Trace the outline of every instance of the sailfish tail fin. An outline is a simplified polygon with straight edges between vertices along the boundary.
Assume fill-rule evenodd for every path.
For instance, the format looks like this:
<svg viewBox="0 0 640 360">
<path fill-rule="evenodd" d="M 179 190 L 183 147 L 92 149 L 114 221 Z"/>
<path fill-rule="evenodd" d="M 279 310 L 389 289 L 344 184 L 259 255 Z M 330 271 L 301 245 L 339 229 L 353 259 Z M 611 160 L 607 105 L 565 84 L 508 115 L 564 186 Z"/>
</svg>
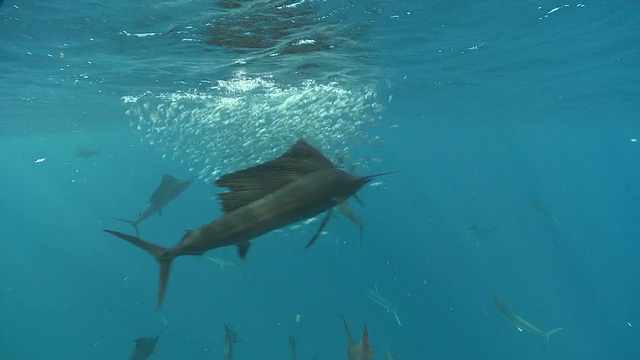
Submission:
<svg viewBox="0 0 640 360">
<path fill-rule="evenodd" d="M 167 248 L 148 242 L 142 239 L 112 230 L 104 230 L 104 231 L 128 242 L 139 248 L 144 250 L 153 255 L 160 266 L 159 289 L 157 307 L 157 311 L 161 308 L 169 277 L 173 258 L 166 256 Z"/>
<path fill-rule="evenodd" d="M 550 335 L 551 335 L 564 329 L 562 328 L 557 328 L 546 332 L 544 337 L 548 339 Z"/>
<path fill-rule="evenodd" d="M 130 220 L 121 218 L 117 218 L 115 217 L 112 219 L 119 221 L 128 223 L 132 225 L 135 231 L 136 235 L 136 237 L 140 238 L 138 225 L 139 221 L 135 220 Z"/>
</svg>

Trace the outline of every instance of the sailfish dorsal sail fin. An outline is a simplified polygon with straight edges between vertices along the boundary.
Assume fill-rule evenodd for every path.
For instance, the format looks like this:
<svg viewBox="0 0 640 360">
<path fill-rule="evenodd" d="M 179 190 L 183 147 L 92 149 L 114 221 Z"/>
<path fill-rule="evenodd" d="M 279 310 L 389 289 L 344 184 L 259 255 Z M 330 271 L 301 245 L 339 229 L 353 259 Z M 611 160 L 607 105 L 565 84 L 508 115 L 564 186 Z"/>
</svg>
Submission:
<svg viewBox="0 0 640 360">
<path fill-rule="evenodd" d="M 160 184 L 152 194 L 149 200 L 149 203 L 152 203 L 158 200 L 162 197 L 174 186 L 180 182 L 180 180 L 168 174 L 165 174 L 162 179 Z"/>
<path fill-rule="evenodd" d="M 304 140 L 300 139 L 281 156 L 273 160 L 242 170 L 224 175 L 215 181 L 216 186 L 229 188 L 230 191 L 217 195 L 222 203 L 223 212 L 227 213 L 246 205 L 280 189 L 298 179 L 314 172 L 334 168 L 333 164 L 318 150 Z"/>
</svg>

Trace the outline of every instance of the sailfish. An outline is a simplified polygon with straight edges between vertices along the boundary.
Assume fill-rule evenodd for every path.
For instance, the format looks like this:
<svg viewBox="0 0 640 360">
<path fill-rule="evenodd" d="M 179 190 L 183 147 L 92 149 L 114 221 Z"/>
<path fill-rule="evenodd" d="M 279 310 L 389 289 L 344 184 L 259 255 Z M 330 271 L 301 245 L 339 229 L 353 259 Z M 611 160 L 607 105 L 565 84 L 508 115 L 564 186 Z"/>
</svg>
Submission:
<svg viewBox="0 0 640 360">
<path fill-rule="evenodd" d="M 131 224 L 134 228 L 137 237 L 139 237 L 139 233 L 138 224 L 142 221 L 156 214 L 162 215 L 162 209 L 181 194 L 196 179 L 194 178 L 182 181 L 168 174 L 165 174 L 162 179 L 160 184 L 152 194 L 147 204 L 143 208 L 136 220 L 129 220 L 121 218 L 115 218 L 113 219 Z"/>
<path fill-rule="evenodd" d="M 161 308 L 168 282 L 172 261 L 177 257 L 187 255 L 200 255 L 210 250 L 233 245 L 237 246 L 240 258 L 245 259 L 251 246 L 250 241 L 260 236 L 288 225 L 314 217 L 323 212 L 327 212 L 321 226 L 306 247 L 312 246 L 327 223 L 331 213 L 329 210 L 341 204 L 354 195 L 366 184 L 376 177 L 388 174 L 384 173 L 366 176 L 359 176 L 339 169 L 319 151 L 301 138 L 279 158 L 246 169 L 224 175 L 215 181 L 216 186 L 227 187 L 229 191 L 217 195 L 222 204 L 223 216 L 195 230 L 187 231 L 179 242 L 172 247 L 166 248 L 133 236 L 111 230 L 105 231 L 138 247 L 153 255 L 160 266 L 159 288 L 157 309 Z"/>
<path fill-rule="evenodd" d="M 521 331 L 527 331 L 531 333 L 536 334 L 540 336 L 545 339 L 548 339 L 550 335 L 562 330 L 564 328 L 557 328 L 546 332 L 539 329 L 539 328 L 525 320 L 521 317 L 513 312 L 508 305 L 495 295 L 493 299 L 495 305 L 501 313 Z"/>
</svg>

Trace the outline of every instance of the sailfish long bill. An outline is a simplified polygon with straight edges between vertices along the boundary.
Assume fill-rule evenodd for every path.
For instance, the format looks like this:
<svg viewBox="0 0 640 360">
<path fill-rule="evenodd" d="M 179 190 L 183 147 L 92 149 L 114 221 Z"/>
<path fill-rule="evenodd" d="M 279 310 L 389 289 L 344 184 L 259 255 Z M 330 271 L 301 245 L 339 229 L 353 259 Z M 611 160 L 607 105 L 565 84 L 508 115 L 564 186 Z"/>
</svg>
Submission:
<svg viewBox="0 0 640 360">
<path fill-rule="evenodd" d="M 314 217 L 344 202 L 374 178 L 388 173 L 365 176 L 358 176 L 342 170 L 333 165 L 322 153 L 303 140 L 298 140 L 291 148 L 278 158 L 247 169 L 224 175 L 214 182 L 217 186 L 227 187 L 230 191 L 217 195 L 222 202 L 223 216 L 195 230 L 187 231 L 180 242 L 169 248 L 163 247 L 133 236 L 110 230 L 104 230 L 152 254 L 160 265 L 160 281 L 157 308 L 161 308 L 169 277 L 172 260 L 178 256 L 189 255 L 199 255 L 213 249 L 233 245 L 238 247 L 240 257 L 244 259 L 250 247 L 249 241 L 264 234 L 293 223 Z M 311 245 L 326 224 L 329 217 L 327 214 L 320 228 L 307 246 Z"/>
</svg>

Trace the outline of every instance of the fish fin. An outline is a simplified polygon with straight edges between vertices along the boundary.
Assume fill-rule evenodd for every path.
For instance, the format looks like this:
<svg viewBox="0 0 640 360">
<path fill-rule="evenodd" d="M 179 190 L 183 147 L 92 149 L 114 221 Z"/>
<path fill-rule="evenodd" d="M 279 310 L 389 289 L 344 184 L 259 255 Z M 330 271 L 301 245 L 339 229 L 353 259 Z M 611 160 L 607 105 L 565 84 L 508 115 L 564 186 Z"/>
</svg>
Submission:
<svg viewBox="0 0 640 360">
<path fill-rule="evenodd" d="M 182 238 L 181 238 L 180 242 L 182 242 L 194 232 L 194 230 L 185 230 L 185 231 Z"/>
<path fill-rule="evenodd" d="M 164 260 L 160 261 L 159 260 L 160 268 L 159 289 L 157 307 L 156 308 L 158 311 L 161 308 L 166 290 L 170 274 L 172 259 L 168 260 Z"/>
<path fill-rule="evenodd" d="M 360 197 L 356 194 L 353 195 L 353 196 L 356 201 L 362 206 L 364 207 L 365 206 L 364 203 Z"/>
<path fill-rule="evenodd" d="M 136 235 L 136 237 L 139 237 L 139 230 L 138 225 L 139 221 L 137 220 L 129 220 L 121 218 L 115 218 L 115 217 L 112 219 L 119 221 L 128 223 L 132 225 L 135 231 Z"/>
<path fill-rule="evenodd" d="M 235 344 L 241 342 L 242 342 L 242 340 L 238 338 L 238 332 L 227 325 L 225 323 L 225 341 L 230 344 Z"/>
<path fill-rule="evenodd" d="M 149 200 L 148 204 L 154 203 L 157 199 L 161 197 L 170 189 L 175 185 L 181 182 L 180 180 L 169 174 L 165 174 L 162 179 L 160 184 L 152 194 Z"/>
<path fill-rule="evenodd" d="M 337 207 L 338 212 L 344 217 L 349 220 L 359 228 L 360 236 L 360 246 L 362 249 L 363 241 L 363 222 L 359 215 L 352 208 L 348 206 L 347 202 L 341 202 Z"/>
<path fill-rule="evenodd" d="M 553 334 L 562 330 L 564 329 L 562 328 L 557 328 L 546 332 L 545 334 L 545 338 L 549 338 L 549 336 Z"/>
<path fill-rule="evenodd" d="M 218 194 L 224 212 L 227 213 L 246 205 L 280 189 L 300 178 L 320 170 L 330 169 L 336 167 L 323 154 L 304 140 L 298 140 L 294 145 L 278 158 L 249 168 L 224 175 L 215 181 L 216 186 L 230 188 L 229 192 Z"/>
<path fill-rule="evenodd" d="M 366 325 L 366 323 L 363 328 L 362 335 L 361 333 L 360 346 L 361 354 L 365 356 L 370 357 L 374 355 L 374 352 L 370 344 L 369 337 Z"/>
<path fill-rule="evenodd" d="M 305 249 L 310 247 L 317 239 L 326 225 L 327 224 L 332 212 L 328 211 L 316 233 L 305 247 Z"/>
<path fill-rule="evenodd" d="M 351 345 L 355 343 L 355 341 L 348 328 L 348 326 L 344 317 L 342 313 L 341 316 L 341 317 L 348 339 L 349 345 Z"/>
<path fill-rule="evenodd" d="M 363 222 L 361 218 L 356 211 L 351 208 L 348 204 L 347 202 L 343 202 L 336 206 L 338 212 L 345 218 L 352 222 L 355 226 L 362 227 Z"/>
<path fill-rule="evenodd" d="M 251 245 L 249 241 L 245 241 L 237 244 L 238 250 L 238 254 L 241 259 L 245 259 L 249 250 Z"/>
<path fill-rule="evenodd" d="M 142 239 L 112 230 L 104 230 L 104 231 L 128 242 L 146 251 L 152 255 L 160 265 L 159 288 L 157 306 L 157 311 L 161 308 L 169 279 L 171 266 L 173 258 L 169 258 L 166 256 L 167 248 L 148 242 Z"/>
</svg>

